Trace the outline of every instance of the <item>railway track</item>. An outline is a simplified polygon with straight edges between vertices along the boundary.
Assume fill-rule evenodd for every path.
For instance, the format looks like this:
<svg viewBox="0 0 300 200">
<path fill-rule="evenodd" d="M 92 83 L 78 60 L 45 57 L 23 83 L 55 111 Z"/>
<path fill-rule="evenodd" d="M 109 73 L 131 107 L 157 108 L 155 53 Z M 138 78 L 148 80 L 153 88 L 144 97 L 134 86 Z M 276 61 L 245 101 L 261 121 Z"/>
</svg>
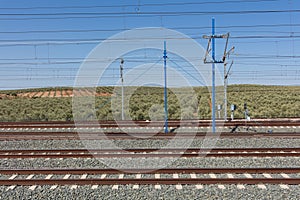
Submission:
<svg viewBox="0 0 300 200">
<path fill-rule="evenodd" d="M 114 132 L 108 133 L 88 132 L 79 134 L 76 132 L 0 132 L 0 141 L 13 140 L 99 140 L 103 139 L 120 140 L 133 140 L 158 139 L 162 139 L 185 138 L 207 138 L 209 137 L 214 138 L 218 137 L 223 138 L 300 138 L 300 133 L 288 133 L 284 132 L 268 133 L 247 133 L 243 132 L 233 133 L 223 133 L 219 134 L 207 133 L 194 133 L 190 132 L 177 134 L 175 133 L 167 133 L 169 134 L 161 133 L 143 133 L 145 132 L 137 133 L 129 133 L 131 134 L 123 133 L 116 133 Z"/>
<path fill-rule="evenodd" d="M 19 170 L 21 169 L 0 170 L 1 177 L 0 184 L 14 187 L 17 185 L 29 185 L 33 186 L 40 185 L 122 185 L 128 184 L 139 185 L 156 185 L 160 184 L 175 185 L 196 185 L 196 188 L 200 184 L 273 184 L 290 185 L 295 185 L 300 184 L 300 168 L 263 168 L 246 168 L 242 169 L 230 168 L 208 169 L 204 168 L 174 168 L 172 169 L 123 169 L 122 171 L 113 169 L 27 169 Z M 132 178 L 132 174 L 136 174 L 136 178 Z M 44 177 L 40 179 L 40 175 L 44 175 Z M 37 174 L 39 178 L 34 178 Z M 79 174 L 81 177 L 77 178 Z"/>
<path fill-rule="evenodd" d="M 0 169 L 0 185 L 4 186 L 6 191 L 12 190 L 18 186 L 29 186 L 29 190 L 34 190 L 38 187 L 55 189 L 60 186 L 69 185 L 73 190 L 81 185 L 94 189 L 109 184 L 114 190 L 123 184 L 136 189 L 143 185 L 149 185 L 159 190 L 164 185 L 173 185 L 180 190 L 185 185 L 191 186 L 200 189 L 209 185 L 214 184 L 223 189 L 229 184 L 242 189 L 250 185 L 255 185 L 259 188 L 265 188 L 264 184 L 277 185 L 283 189 L 298 187 L 300 183 L 300 168 L 294 163 L 300 156 L 300 147 L 294 144 L 294 148 L 273 148 L 278 146 L 271 144 L 272 148 L 216 148 L 212 149 L 194 148 L 182 149 L 178 148 L 166 149 L 144 145 L 144 148 L 136 149 L 134 142 L 126 148 L 121 150 L 115 149 L 74 149 L 62 146 L 57 149 L 36 149 L 0 150 L 0 159 L 3 163 L 4 168 Z M 242 132 L 217 134 L 202 132 L 194 132 L 198 129 L 210 127 L 210 122 L 188 122 L 184 128 L 188 132 L 168 133 L 153 133 L 152 128 L 162 127 L 162 123 L 150 123 L 141 121 L 135 123 L 136 127 L 123 121 L 121 127 L 135 132 L 122 132 L 115 122 L 107 122 L 100 125 L 101 133 L 99 133 L 99 126 L 94 124 L 93 122 L 76 126 L 72 122 L 26 123 L 0 123 L 0 141 L 10 141 L 8 145 L 23 143 L 24 141 L 41 140 L 32 144 L 47 144 L 49 140 L 59 143 L 64 145 L 65 140 L 69 142 L 73 140 L 130 140 L 125 142 L 129 144 L 133 141 L 140 140 L 138 144 L 150 143 L 154 140 L 192 138 L 238 138 L 242 140 L 246 138 L 253 138 L 255 142 L 260 138 L 269 138 L 279 142 L 282 138 L 288 141 L 297 141 L 300 137 L 300 132 L 274 132 L 270 133 L 262 132 Z M 179 157 L 188 158 L 180 160 L 179 164 L 185 164 L 166 169 L 153 169 L 149 168 L 135 169 L 105 169 L 83 164 L 88 160 L 93 161 L 98 158 L 125 160 L 151 158 L 162 158 L 166 159 Z M 260 121 L 247 122 L 247 126 L 253 128 L 261 126 L 267 128 L 300 128 L 300 121 L 294 120 L 281 121 L 270 121 L 266 122 Z M 265 168 L 259 166 L 269 166 L 262 164 L 256 166 L 250 164 L 254 158 L 262 162 L 268 162 L 272 160 L 276 160 L 274 168 Z M 204 162 L 209 163 L 207 168 L 181 168 L 186 165 L 195 167 L 194 163 Z M 236 126 L 245 126 L 245 121 L 227 122 L 225 128 Z M 209 162 L 222 162 L 222 168 L 217 168 Z M 238 162 L 243 159 L 243 167 L 236 167 L 235 160 Z M 291 160 L 290 168 L 280 164 Z M 176 127 L 179 121 L 170 122 L 170 127 Z M 58 168 L 44 168 L 52 165 Z M 211 158 L 201 160 L 202 156 Z M 18 165 L 22 169 L 13 169 Z M 25 164 L 30 164 L 31 167 L 27 166 L 23 169 Z M 37 160 L 42 163 L 34 165 Z M 231 159 L 235 161 L 227 164 Z M 62 166 L 69 166 L 71 167 L 60 168 Z M 43 164 L 46 159 L 48 164 Z M 76 169 L 77 164 L 81 167 Z M 80 130 L 80 135 L 76 132 Z"/>
<path fill-rule="evenodd" d="M 88 150 L 84 149 L 73 149 L 39 150 L 0 150 L 0 158 L 9 159 L 16 158 L 20 159 L 31 158 L 106 158 L 125 157 L 136 158 L 141 157 L 145 158 L 150 157 L 198 157 L 202 156 L 209 157 L 300 157 L 300 148 L 233 148 L 228 148 L 208 149 L 190 148 L 188 149 L 125 149 L 121 150 L 115 149 L 92 149 Z"/>
<path fill-rule="evenodd" d="M 0 129 L 3 128 L 48 128 L 46 129 L 53 128 L 89 128 L 98 127 L 105 128 L 128 127 L 145 127 L 149 126 L 149 124 L 153 127 L 162 127 L 165 123 L 162 121 L 128 121 L 123 121 L 91 121 L 77 122 L 77 123 L 70 121 L 63 121 L 41 122 L 0 122 Z M 263 120 L 254 120 L 250 121 L 240 120 L 229 121 L 224 123 L 223 121 L 217 121 L 215 126 L 223 126 L 227 127 L 236 126 L 293 126 L 300 126 L 300 118 L 293 118 L 291 119 L 285 119 Z M 211 126 L 211 120 L 169 120 L 168 123 L 170 127 L 176 127 L 181 124 L 181 125 L 193 127 L 207 127 Z"/>
</svg>

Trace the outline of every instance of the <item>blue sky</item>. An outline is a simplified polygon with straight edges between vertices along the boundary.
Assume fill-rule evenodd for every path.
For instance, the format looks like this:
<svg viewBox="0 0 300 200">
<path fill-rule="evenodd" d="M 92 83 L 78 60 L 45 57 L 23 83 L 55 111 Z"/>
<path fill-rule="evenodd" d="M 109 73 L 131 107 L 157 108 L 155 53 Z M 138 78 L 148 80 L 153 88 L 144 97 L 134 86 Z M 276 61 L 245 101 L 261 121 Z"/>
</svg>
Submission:
<svg viewBox="0 0 300 200">
<path fill-rule="evenodd" d="M 1 12 L 0 19 L 0 69 L 1 73 L 0 84 L 0 89 L 58 86 L 72 86 L 78 69 L 82 61 L 97 44 L 107 38 L 124 30 L 143 27 L 164 27 L 179 31 L 193 38 L 202 46 L 206 48 L 207 40 L 201 38 L 204 34 L 208 35 L 211 31 L 211 18 L 215 17 L 217 35 L 230 32 L 229 47 L 235 46 L 235 50 L 228 61 L 234 60 L 229 80 L 229 84 L 265 84 L 288 85 L 300 85 L 300 25 L 299 21 L 300 15 L 300 2 L 296 0 L 216 0 L 210 1 L 206 0 L 200 1 L 190 0 L 186 1 L 170 0 L 165 1 L 149 0 L 94 1 L 90 0 L 84 1 L 49 0 L 45 1 L 35 0 L 0 0 L 0 7 Z M 112 65 L 111 76 L 112 83 L 118 80 L 118 65 Z M 224 42 L 217 40 L 217 58 L 222 56 Z M 217 65 L 222 72 L 223 65 Z"/>
</svg>

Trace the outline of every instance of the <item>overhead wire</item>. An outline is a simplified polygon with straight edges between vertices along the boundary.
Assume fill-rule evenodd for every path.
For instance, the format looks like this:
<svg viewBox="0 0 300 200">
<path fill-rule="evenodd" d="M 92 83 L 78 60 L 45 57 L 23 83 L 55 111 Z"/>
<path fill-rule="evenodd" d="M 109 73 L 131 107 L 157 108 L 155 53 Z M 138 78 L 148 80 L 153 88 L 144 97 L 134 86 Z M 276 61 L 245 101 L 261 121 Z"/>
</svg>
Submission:
<svg viewBox="0 0 300 200">
<path fill-rule="evenodd" d="M 76 33 L 97 32 L 116 32 L 132 30 L 131 28 L 115 28 L 113 29 L 68 29 L 48 30 L 32 30 L 4 31 L 0 31 L 0 34 L 22 34 L 41 33 L 48 33 L 46 34 L 53 33 Z M 241 25 L 231 26 L 218 26 L 218 29 L 225 29 L 242 28 L 260 28 L 258 27 L 265 28 L 270 28 L 287 27 L 292 26 L 296 27 L 300 26 L 300 24 L 259 24 L 255 25 L 251 25 L 245 26 Z M 173 26 L 175 27 L 165 27 L 169 29 L 182 30 L 194 30 L 205 29 L 209 29 L 212 27 L 207 26 L 203 26 L 183 27 L 177 27 Z M 259 30 L 261 31 L 255 30 L 244 31 L 238 30 L 240 31 L 234 31 L 235 33 L 237 32 L 265 32 L 280 33 L 289 34 L 292 32 L 288 31 L 279 31 L 273 30 L 267 31 Z M 300 33 L 296 31 L 292 33 Z M 198 35 L 202 33 L 197 33 Z"/>
<path fill-rule="evenodd" d="M 279 0 L 228 0 L 226 1 L 212 1 L 192 2 L 178 2 L 158 3 L 139 3 L 139 5 L 135 4 L 128 4 L 108 5 L 102 5 L 82 6 L 46 6 L 40 7 L 42 6 L 24 7 L 0 7 L 0 10 L 20 10 L 18 9 L 25 10 L 48 9 L 80 9 L 101 8 L 113 8 L 132 7 L 141 6 L 145 7 L 150 6 L 173 6 L 194 5 L 215 4 L 241 3 L 248 3 L 269 2 L 275 2 Z"/>
<path fill-rule="evenodd" d="M 139 15 L 152 15 L 167 16 L 172 15 L 170 16 L 177 15 L 203 15 L 222 14 L 220 15 L 227 14 L 256 14 L 277 13 L 285 13 L 300 12 L 300 10 L 298 9 L 290 9 L 286 10 L 253 10 L 221 11 L 170 11 L 151 11 L 139 12 Z M 50 13 L 0 13 L 0 16 L 59 16 L 57 15 L 66 16 L 80 15 L 105 16 L 115 16 L 124 15 L 128 16 L 138 14 L 135 12 L 60 12 L 62 13 L 57 12 L 57 13 L 52 12 Z"/>
<path fill-rule="evenodd" d="M 37 33 L 72 33 L 93 32 L 115 32 L 120 31 L 133 30 L 130 28 L 115 28 L 113 29 L 70 29 L 46 30 L 28 30 L 24 31 L 20 30 L 16 31 L 0 31 L 0 34 L 16 34 Z M 258 27 L 265 28 L 291 27 L 290 26 L 296 27 L 300 26 L 300 24 L 296 23 L 292 24 L 263 24 L 243 25 L 234 25 L 218 26 L 218 29 L 224 29 L 245 28 L 260 28 Z M 171 26 L 165 28 L 180 30 L 194 30 L 205 29 L 209 29 L 212 27 L 208 26 Z M 291 33 L 287 31 L 283 33 Z"/>
<path fill-rule="evenodd" d="M 137 13 L 135 12 L 73 12 L 75 13 L 67 12 L 60 13 L 0 13 L 0 20 L 29 20 L 62 19 L 97 18 L 117 18 L 132 17 L 136 17 Z M 180 16 L 203 15 L 230 15 L 237 14 L 241 15 L 248 14 L 259 14 L 294 13 L 299 13 L 300 11 L 299 9 L 291 9 L 287 10 L 254 10 L 232 11 L 176 11 L 178 12 L 170 11 L 158 12 L 154 11 L 150 12 L 139 12 L 138 15 L 140 17 L 149 17 L 166 16 L 173 17 Z M 7 17 L 15 16 L 15 18 L 7 18 Z M 49 16 L 47 17 L 39 17 L 41 16 Z"/>
<path fill-rule="evenodd" d="M 55 38 L 35 39 L 12 39 L 0 40 L 0 46 L 9 46 L 30 45 L 56 45 L 77 44 L 91 44 L 100 43 L 100 42 L 105 40 L 107 42 L 112 41 L 110 42 L 123 41 L 129 41 L 129 40 L 142 42 L 142 41 L 162 39 L 175 40 L 202 39 L 202 36 L 193 36 L 195 37 L 185 38 L 174 37 L 158 38 L 146 38 L 132 39 L 116 38 L 112 39 L 108 38 L 89 38 L 83 39 L 85 38 L 77 39 L 66 39 L 68 38 L 60 39 Z M 240 36 L 232 36 L 229 38 L 234 39 L 296 39 L 300 38 L 300 35 L 271 35 L 273 36 L 265 35 L 244 35 Z"/>
</svg>

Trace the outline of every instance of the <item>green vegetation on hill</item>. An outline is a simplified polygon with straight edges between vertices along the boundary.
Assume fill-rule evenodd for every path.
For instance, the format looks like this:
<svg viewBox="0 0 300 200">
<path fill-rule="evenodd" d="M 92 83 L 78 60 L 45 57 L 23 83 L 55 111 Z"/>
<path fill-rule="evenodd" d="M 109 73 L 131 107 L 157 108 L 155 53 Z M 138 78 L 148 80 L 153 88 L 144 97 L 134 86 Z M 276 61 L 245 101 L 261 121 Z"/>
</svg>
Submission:
<svg viewBox="0 0 300 200">
<path fill-rule="evenodd" d="M 239 106 L 237 112 L 242 114 L 244 101 L 246 103 L 250 112 L 250 116 L 253 118 L 269 118 L 292 117 L 300 117 L 300 86 L 271 86 L 249 85 L 234 85 L 229 87 L 228 94 L 228 99 L 229 103 L 233 103 Z M 240 114 L 238 117 L 242 117 Z"/>
<path fill-rule="evenodd" d="M 1 99 L 0 102 L 1 109 L 0 112 L 0 121 L 54 121 L 58 120 L 61 121 L 72 120 L 72 98 L 16 98 L 14 99 Z"/>
<path fill-rule="evenodd" d="M 250 85 L 231 85 L 228 89 L 228 118 L 230 115 L 230 104 L 238 105 L 235 114 L 235 118 L 243 118 L 244 114 L 244 103 L 247 103 L 249 112 L 251 118 L 267 118 L 290 117 L 300 117 L 300 86 L 272 86 Z M 72 109 L 72 97 L 48 97 L 34 96 L 34 98 L 23 97 L 16 95 L 21 93 L 32 92 L 36 93 L 42 91 L 46 92 L 55 91 L 60 93 L 64 90 L 69 90 L 72 88 L 43 88 L 41 89 L 31 89 L 21 90 L 1 91 L 0 93 L 10 95 L 0 99 L 0 121 L 57 121 L 73 120 Z M 210 93 L 206 87 L 194 87 L 194 96 L 184 88 L 174 88 L 168 90 L 168 111 L 170 119 L 207 119 L 211 117 L 210 98 Z M 148 119 L 157 120 L 163 119 L 164 115 L 164 107 L 163 88 L 154 87 L 126 88 L 125 89 L 125 101 L 129 102 L 129 110 L 125 114 L 127 119 L 131 118 L 134 120 L 144 120 Z M 95 101 L 96 115 L 98 120 L 106 120 L 121 119 L 121 105 L 120 88 L 106 87 L 97 87 L 96 93 L 109 93 L 113 96 L 96 96 Z M 79 115 L 84 120 L 90 120 L 90 114 L 83 110 L 79 110 Z M 218 90 L 218 95 L 217 104 L 221 104 L 223 100 L 223 92 Z"/>
</svg>

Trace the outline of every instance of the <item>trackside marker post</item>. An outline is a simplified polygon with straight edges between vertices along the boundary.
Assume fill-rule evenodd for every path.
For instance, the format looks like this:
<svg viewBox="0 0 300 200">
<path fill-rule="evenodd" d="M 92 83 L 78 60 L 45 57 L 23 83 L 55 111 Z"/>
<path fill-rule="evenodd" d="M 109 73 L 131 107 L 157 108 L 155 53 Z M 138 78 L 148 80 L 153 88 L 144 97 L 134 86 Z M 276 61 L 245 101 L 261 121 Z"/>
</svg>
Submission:
<svg viewBox="0 0 300 200">
<path fill-rule="evenodd" d="M 164 62 L 164 101 L 165 119 L 164 132 L 167 133 L 168 133 L 168 116 L 167 99 L 167 73 L 166 62 L 167 56 L 166 45 L 166 41 L 164 41 L 164 50 L 163 54 Z"/>
</svg>

